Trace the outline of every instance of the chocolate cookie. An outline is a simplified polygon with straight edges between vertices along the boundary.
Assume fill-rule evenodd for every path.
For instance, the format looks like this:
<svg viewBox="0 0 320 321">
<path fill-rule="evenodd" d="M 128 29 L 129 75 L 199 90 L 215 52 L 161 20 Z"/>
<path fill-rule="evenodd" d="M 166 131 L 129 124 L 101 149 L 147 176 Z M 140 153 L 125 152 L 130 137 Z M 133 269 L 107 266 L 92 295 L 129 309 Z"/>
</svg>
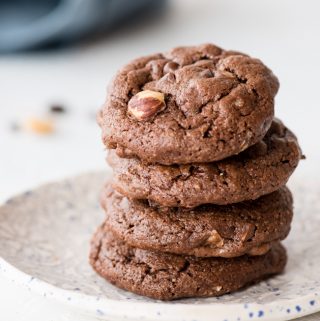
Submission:
<svg viewBox="0 0 320 321">
<path fill-rule="evenodd" d="M 256 255 L 263 255 L 270 249 L 271 243 L 284 239 L 289 232 L 293 213 L 291 192 L 285 187 L 281 188 L 277 191 L 253 201 L 248 201 L 232 205 L 221 206 L 211 205 L 203 205 L 192 210 L 182 208 L 154 207 L 143 201 L 130 201 L 107 185 L 101 197 L 101 202 L 106 214 L 105 227 L 120 239 L 124 240 L 128 245 L 139 248 L 179 254 L 195 255 L 201 257 L 217 256 L 229 258 L 245 254 Z"/>
<path fill-rule="evenodd" d="M 146 164 L 136 158 L 127 159 L 118 157 L 114 151 L 109 151 L 108 162 L 114 170 L 113 187 L 122 194 L 132 199 L 148 199 L 165 206 L 195 207 L 202 204 L 209 203 L 221 205 L 240 202 L 246 200 L 255 199 L 278 189 L 285 184 L 297 165 L 301 157 L 301 152 L 295 136 L 279 120 L 275 119 L 263 140 L 257 143 L 238 155 L 213 163 L 197 163 L 185 165 L 172 165 Z"/>
<path fill-rule="evenodd" d="M 93 239 L 90 257 L 90 262 L 94 269 L 103 277 L 120 288 L 131 291 L 137 294 L 144 295 L 155 299 L 170 300 L 185 297 L 199 297 L 216 296 L 235 291 L 245 286 L 259 281 L 271 275 L 282 272 L 286 263 L 286 252 L 280 243 L 276 243 L 268 253 L 262 256 L 244 256 L 230 259 L 218 258 L 198 258 L 191 256 L 182 256 L 138 249 L 129 246 L 125 243 L 116 239 L 112 234 L 100 228 Z"/>
<path fill-rule="evenodd" d="M 124 157 L 136 156 L 149 162 L 155 162 L 168 165 L 177 163 L 182 164 L 197 162 L 210 162 L 219 160 L 238 153 L 262 139 L 270 126 L 274 112 L 274 98 L 279 87 L 278 80 L 261 61 L 237 52 L 224 50 L 212 44 L 190 47 L 178 47 L 166 54 L 158 54 L 140 58 L 123 67 L 117 74 L 109 87 L 107 99 L 97 119 L 102 129 L 102 138 L 107 148 L 116 149 L 119 156 Z"/>
</svg>

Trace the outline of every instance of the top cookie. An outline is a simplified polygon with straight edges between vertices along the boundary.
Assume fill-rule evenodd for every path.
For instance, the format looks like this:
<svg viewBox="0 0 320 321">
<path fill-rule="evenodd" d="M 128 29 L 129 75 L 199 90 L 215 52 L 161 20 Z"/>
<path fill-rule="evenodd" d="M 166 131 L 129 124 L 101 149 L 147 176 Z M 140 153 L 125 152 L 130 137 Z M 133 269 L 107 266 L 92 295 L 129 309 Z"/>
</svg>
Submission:
<svg viewBox="0 0 320 321">
<path fill-rule="evenodd" d="M 210 162 L 219 160 L 238 153 L 262 139 L 270 126 L 274 112 L 274 98 L 279 86 L 278 80 L 273 74 L 261 61 L 237 52 L 224 50 L 212 44 L 206 44 L 200 46 L 175 48 L 166 54 L 157 54 L 137 59 L 122 68 L 110 84 L 106 101 L 98 117 L 98 121 L 102 129 L 103 140 L 107 147 L 117 150 L 117 154 L 122 157 L 136 156 L 148 162 L 155 162 L 168 165 L 177 163 L 182 164 L 194 162 Z"/>
</svg>

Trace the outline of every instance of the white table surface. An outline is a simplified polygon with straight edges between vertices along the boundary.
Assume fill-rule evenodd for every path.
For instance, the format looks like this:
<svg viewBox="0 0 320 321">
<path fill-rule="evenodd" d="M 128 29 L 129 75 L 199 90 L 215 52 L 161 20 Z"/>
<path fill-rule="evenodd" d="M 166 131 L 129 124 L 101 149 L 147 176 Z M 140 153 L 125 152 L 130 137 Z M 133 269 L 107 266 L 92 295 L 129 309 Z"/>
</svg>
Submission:
<svg viewBox="0 0 320 321">
<path fill-rule="evenodd" d="M 320 149 L 318 129 L 320 116 L 319 97 L 320 85 L 320 21 L 319 16 L 320 2 L 316 0 L 302 1 L 280 0 L 172 0 L 166 13 L 150 20 L 147 25 L 140 22 L 112 33 L 103 41 L 48 53 L 34 53 L 0 57 L 0 202 L 16 193 L 31 188 L 48 181 L 55 180 L 89 170 L 105 168 L 104 156 L 105 152 L 100 140 L 100 132 L 94 120 L 94 114 L 104 100 L 106 85 L 116 70 L 125 62 L 136 56 L 167 50 L 176 45 L 200 44 L 206 42 L 213 42 L 225 48 L 243 51 L 260 58 L 269 66 L 280 79 L 281 87 L 276 99 L 276 113 L 298 136 L 307 160 L 302 162 L 295 174 L 307 179 L 319 175 Z M 69 113 L 60 116 L 54 134 L 47 136 L 41 136 L 23 131 L 12 132 L 10 125 L 14 122 L 23 122 L 30 116 L 41 116 L 49 104 L 55 102 L 65 104 Z"/>
</svg>

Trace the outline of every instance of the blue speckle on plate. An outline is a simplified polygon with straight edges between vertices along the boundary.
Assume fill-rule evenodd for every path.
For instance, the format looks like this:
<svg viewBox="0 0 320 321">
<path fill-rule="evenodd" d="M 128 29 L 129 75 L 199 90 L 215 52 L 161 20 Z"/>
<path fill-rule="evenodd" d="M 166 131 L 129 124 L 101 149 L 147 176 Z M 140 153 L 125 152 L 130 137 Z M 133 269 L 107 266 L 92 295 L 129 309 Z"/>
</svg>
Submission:
<svg viewBox="0 0 320 321">
<path fill-rule="evenodd" d="M 301 307 L 298 305 L 295 307 L 297 312 L 300 312 L 301 311 Z"/>
<path fill-rule="evenodd" d="M 96 312 L 98 315 L 103 316 L 104 314 L 104 312 L 99 309 L 97 309 Z"/>
<path fill-rule="evenodd" d="M 315 303 L 315 300 L 312 300 L 309 302 L 312 307 Z"/>
<path fill-rule="evenodd" d="M 254 313 L 252 312 L 251 313 L 250 311 L 249 316 L 251 319 L 254 315 Z"/>
<path fill-rule="evenodd" d="M 291 311 L 289 308 L 285 311 L 288 313 L 292 312 Z"/>
<path fill-rule="evenodd" d="M 258 313 L 258 317 L 262 317 L 264 314 L 264 313 L 261 309 Z"/>
</svg>

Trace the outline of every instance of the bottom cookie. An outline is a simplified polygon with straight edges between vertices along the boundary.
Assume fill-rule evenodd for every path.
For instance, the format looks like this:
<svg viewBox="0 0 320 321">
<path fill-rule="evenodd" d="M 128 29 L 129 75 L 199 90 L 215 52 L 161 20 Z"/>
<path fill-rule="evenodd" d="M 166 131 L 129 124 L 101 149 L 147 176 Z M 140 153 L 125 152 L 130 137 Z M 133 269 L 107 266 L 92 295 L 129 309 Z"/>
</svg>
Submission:
<svg viewBox="0 0 320 321">
<path fill-rule="evenodd" d="M 100 227 L 92 239 L 90 262 L 96 272 L 116 286 L 129 291 L 156 299 L 167 300 L 189 297 L 199 297 L 218 296 L 235 291 L 247 285 L 255 283 L 272 275 L 283 272 L 286 262 L 286 251 L 280 243 L 275 243 L 267 254 L 254 257 L 245 255 L 237 258 L 200 258 L 143 250 L 131 247 L 122 241 L 116 239 L 111 233 Z"/>
</svg>

